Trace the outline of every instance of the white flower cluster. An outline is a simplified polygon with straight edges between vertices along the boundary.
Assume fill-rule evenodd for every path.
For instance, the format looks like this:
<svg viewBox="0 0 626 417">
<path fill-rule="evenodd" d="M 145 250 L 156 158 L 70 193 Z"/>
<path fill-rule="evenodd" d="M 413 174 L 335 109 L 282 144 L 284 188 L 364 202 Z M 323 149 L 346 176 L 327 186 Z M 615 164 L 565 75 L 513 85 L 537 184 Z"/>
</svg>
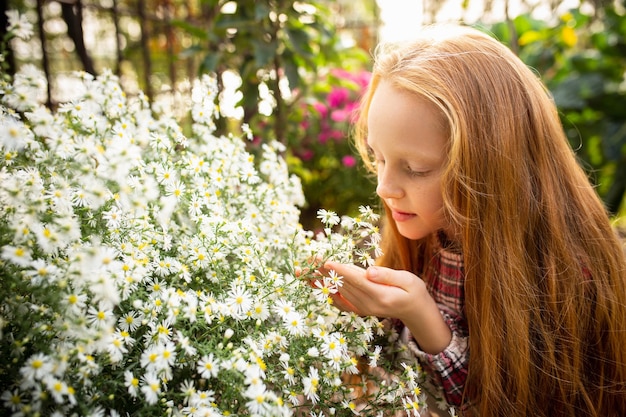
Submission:
<svg viewBox="0 0 626 417">
<path fill-rule="evenodd" d="M 39 415 L 62 416 L 241 416 L 338 415 L 358 413 L 353 388 L 344 383 L 345 376 L 356 373 L 360 356 L 376 366 L 382 351 L 373 345 L 376 337 L 386 337 L 378 320 L 342 313 L 330 306 L 328 294 L 342 279 L 334 275 L 324 291 L 294 273 L 317 256 L 368 265 L 377 252 L 376 215 L 364 207 L 360 218 L 339 218 L 332 212 L 319 213 L 327 229 L 317 237 L 301 228 L 298 218 L 303 198 L 299 179 L 290 175 L 279 153 L 281 144 L 266 144 L 256 157 L 246 150 L 246 141 L 234 136 L 214 136 L 216 84 L 209 76 L 194 82 L 190 125 L 185 127 L 163 114 L 154 115 L 143 96 L 128 99 L 110 72 L 96 78 L 80 73 L 79 98 L 51 113 L 36 100 L 43 76 L 29 66 L 9 84 L 0 86 L 0 284 L 0 342 L 1 414 L 19 416 Z M 415 375 L 410 374 L 407 381 L 381 388 L 368 402 L 368 410 L 415 408 Z M 340 222 L 341 232 L 330 230 Z"/>
<path fill-rule="evenodd" d="M 8 22 L 7 33 L 14 37 L 20 38 L 25 40 L 31 37 L 33 33 L 33 27 L 32 23 L 28 21 L 27 17 L 15 10 L 8 10 L 6 13 Z"/>
</svg>

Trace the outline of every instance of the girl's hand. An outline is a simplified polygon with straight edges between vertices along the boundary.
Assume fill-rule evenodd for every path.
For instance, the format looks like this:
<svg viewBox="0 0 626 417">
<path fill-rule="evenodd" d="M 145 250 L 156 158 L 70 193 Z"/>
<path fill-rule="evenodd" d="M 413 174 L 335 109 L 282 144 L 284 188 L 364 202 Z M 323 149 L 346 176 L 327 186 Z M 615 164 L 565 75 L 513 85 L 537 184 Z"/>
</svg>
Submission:
<svg viewBox="0 0 626 417">
<path fill-rule="evenodd" d="M 412 315 L 412 306 L 419 297 L 427 295 L 424 282 L 413 274 L 406 271 L 398 271 L 376 266 L 364 269 L 355 265 L 343 264 L 329 261 L 324 264 L 324 270 L 333 270 L 339 275 L 343 277 L 343 286 L 339 289 L 340 294 L 355 308 L 347 308 L 360 315 L 367 316 L 390 317 L 402 319 Z M 341 301 L 336 305 L 341 308 Z"/>
<path fill-rule="evenodd" d="M 319 255 L 315 257 L 310 259 L 306 262 L 311 265 L 303 268 L 297 265 L 294 269 L 294 273 L 295 277 L 302 279 L 307 280 L 310 286 L 315 287 L 315 282 L 323 278 L 323 276 L 328 275 L 329 271 L 325 269 L 323 265 L 324 261 Z"/>
<path fill-rule="evenodd" d="M 360 315 L 398 318 L 407 326 L 423 351 L 430 353 L 438 353 L 448 346 L 451 339 L 451 332 L 444 320 L 434 300 L 427 290 L 425 283 L 417 276 L 407 271 L 395 270 L 377 266 L 371 267 L 366 270 L 357 266 L 329 261 L 324 264 L 324 269 L 331 270 L 342 276 L 343 285 L 339 288 L 339 292 L 333 296 L 334 304 L 343 311 L 352 311 Z"/>
</svg>

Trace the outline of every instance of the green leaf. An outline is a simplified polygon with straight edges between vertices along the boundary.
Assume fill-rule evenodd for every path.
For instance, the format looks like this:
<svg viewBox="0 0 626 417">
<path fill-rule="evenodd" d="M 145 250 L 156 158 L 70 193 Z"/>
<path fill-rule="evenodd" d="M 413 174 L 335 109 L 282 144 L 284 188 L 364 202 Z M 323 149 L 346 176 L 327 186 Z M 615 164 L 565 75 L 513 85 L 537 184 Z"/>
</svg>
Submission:
<svg viewBox="0 0 626 417">
<path fill-rule="evenodd" d="M 192 36 L 201 39 L 208 39 L 208 31 L 200 27 L 194 25 L 186 21 L 180 20 L 175 18 L 172 22 L 172 26 L 178 27 L 182 29 Z"/>
<path fill-rule="evenodd" d="M 233 15 L 222 15 L 220 19 L 216 22 L 215 27 L 218 29 L 249 29 L 257 27 L 258 24 L 255 20 L 247 18 L 243 18 Z"/>
<path fill-rule="evenodd" d="M 569 80 L 560 84 L 552 89 L 552 93 L 554 100 L 558 107 L 570 109 L 583 109 L 586 104 L 585 102 L 575 90 L 574 92 L 575 84 L 575 80 Z"/>
<path fill-rule="evenodd" d="M 259 95 L 258 84 L 250 82 L 244 82 L 241 87 L 242 97 L 238 104 L 242 106 L 245 109 L 256 109 L 258 105 Z"/>
<path fill-rule="evenodd" d="M 301 78 L 299 73 L 298 66 L 294 60 L 289 58 L 289 54 L 285 54 L 283 61 L 284 69 L 286 75 L 289 83 L 289 86 L 292 90 L 299 87 L 301 83 Z"/>
<path fill-rule="evenodd" d="M 306 57 L 312 57 L 312 52 L 310 44 L 310 38 L 305 30 L 297 29 L 291 29 L 287 28 L 285 31 L 295 52 Z"/>
<path fill-rule="evenodd" d="M 242 79 L 247 80 L 254 79 L 257 83 L 257 77 L 256 75 L 258 68 L 255 64 L 256 64 L 255 60 L 249 59 L 251 60 L 246 60 L 242 62 L 239 68 L 239 73 Z"/>
<path fill-rule="evenodd" d="M 221 53 L 213 52 L 215 53 L 210 53 L 206 55 L 204 59 L 200 65 L 200 73 L 204 73 L 213 72 L 217 69 L 218 64 L 221 58 Z"/>
<path fill-rule="evenodd" d="M 626 145 L 626 123 L 622 122 L 612 122 L 610 121 L 606 123 L 604 143 L 604 151 L 608 159 L 614 161 L 622 160 L 624 156 L 623 150 Z"/>
<path fill-rule="evenodd" d="M 253 46 L 255 60 L 258 67 L 265 67 L 272 62 L 276 54 L 278 47 L 276 40 L 268 43 L 258 39 L 252 39 L 251 42 Z"/>
<path fill-rule="evenodd" d="M 256 2 L 254 12 L 255 16 L 255 20 L 260 21 L 267 18 L 269 16 L 270 10 L 269 6 L 266 4 L 262 2 Z"/>
<path fill-rule="evenodd" d="M 206 50 L 201 46 L 197 44 L 196 44 L 182 50 L 178 55 L 178 59 L 186 59 L 190 58 L 199 53 Z"/>
</svg>

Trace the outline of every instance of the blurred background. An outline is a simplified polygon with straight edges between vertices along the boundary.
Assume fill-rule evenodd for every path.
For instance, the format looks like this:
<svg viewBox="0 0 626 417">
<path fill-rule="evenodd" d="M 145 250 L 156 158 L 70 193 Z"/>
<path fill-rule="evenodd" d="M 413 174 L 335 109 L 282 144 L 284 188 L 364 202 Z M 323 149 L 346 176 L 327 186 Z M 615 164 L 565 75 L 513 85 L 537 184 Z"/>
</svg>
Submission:
<svg viewBox="0 0 626 417">
<path fill-rule="evenodd" d="M 378 42 L 408 39 L 421 25 L 445 21 L 459 21 L 486 29 L 509 47 L 540 74 L 557 103 L 568 138 L 616 221 L 623 215 L 626 180 L 626 0 L 579 0 L 318 0 L 312 1 L 266 0 L 3 0 L 0 5 L 0 27 L 2 39 L 9 51 L 0 67 L 4 77 L 29 63 L 43 70 L 48 82 L 41 99 L 52 109 L 72 98 L 74 70 L 97 75 L 109 70 L 118 76 L 128 96 L 144 91 L 154 109 L 172 112 L 184 121 L 188 116 L 182 112 L 192 79 L 205 72 L 216 75 L 222 94 L 220 133 L 239 132 L 243 123 L 249 125 L 256 136 L 249 146 L 252 153 L 262 144 L 276 139 L 286 145 L 285 156 L 293 173 L 301 177 L 307 202 L 301 214 L 305 229 L 320 227 L 314 215 L 320 207 L 342 214 L 356 215 L 359 204 L 375 205 L 374 184 L 366 174 L 351 144 L 351 127 L 358 100 L 369 79 L 371 52 Z M 29 41 L 6 40 L 7 9 L 23 12 L 34 25 L 35 34 Z"/>
</svg>

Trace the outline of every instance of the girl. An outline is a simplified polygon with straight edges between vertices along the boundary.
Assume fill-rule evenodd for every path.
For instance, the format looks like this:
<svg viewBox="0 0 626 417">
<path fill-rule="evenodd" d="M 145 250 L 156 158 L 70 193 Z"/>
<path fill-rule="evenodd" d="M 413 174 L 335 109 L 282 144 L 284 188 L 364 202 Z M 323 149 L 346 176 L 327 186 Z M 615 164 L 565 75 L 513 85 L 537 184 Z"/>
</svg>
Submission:
<svg viewBox="0 0 626 417">
<path fill-rule="evenodd" d="M 502 44 L 475 29 L 458 27 L 428 28 L 412 43 L 379 47 L 370 85 L 362 103 L 357 135 L 357 146 L 368 167 L 377 174 L 377 190 L 386 214 L 382 242 L 384 254 L 369 270 L 329 261 L 323 266 L 343 276 L 343 284 L 334 301 L 339 308 L 360 314 L 394 318 L 406 346 L 422 363 L 433 384 L 442 390 L 446 400 L 465 416 L 626 416 L 626 264 L 623 249 L 611 226 L 608 216 L 566 139 L 554 103 L 536 75 Z"/>
</svg>

